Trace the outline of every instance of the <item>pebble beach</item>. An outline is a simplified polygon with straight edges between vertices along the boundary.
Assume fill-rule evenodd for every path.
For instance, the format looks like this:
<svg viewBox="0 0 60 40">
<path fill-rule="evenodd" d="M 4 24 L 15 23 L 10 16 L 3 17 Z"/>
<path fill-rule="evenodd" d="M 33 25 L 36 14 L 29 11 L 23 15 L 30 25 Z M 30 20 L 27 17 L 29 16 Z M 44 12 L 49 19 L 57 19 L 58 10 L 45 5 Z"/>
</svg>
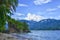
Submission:
<svg viewBox="0 0 60 40">
<path fill-rule="evenodd" d="M 0 40 L 32 40 L 29 38 L 20 37 L 18 38 L 16 37 L 11 34 L 1 33 L 0 34 Z"/>
</svg>

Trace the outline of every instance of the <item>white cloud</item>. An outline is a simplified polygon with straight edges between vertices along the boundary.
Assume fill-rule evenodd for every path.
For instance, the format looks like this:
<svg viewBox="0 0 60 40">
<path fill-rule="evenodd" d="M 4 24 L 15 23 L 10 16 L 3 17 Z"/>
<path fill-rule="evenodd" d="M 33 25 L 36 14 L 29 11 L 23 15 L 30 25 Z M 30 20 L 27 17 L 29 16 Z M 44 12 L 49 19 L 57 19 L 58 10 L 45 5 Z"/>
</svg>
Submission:
<svg viewBox="0 0 60 40">
<path fill-rule="evenodd" d="M 50 11 L 55 11 L 59 9 L 60 7 L 60 5 L 59 5 L 54 8 L 48 8 L 46 11 L 50 12 L 48 11 L 52 12 Z"/>
<path fill-rule="evenodd" d="M 60 16 L 56 16 L 58 17 L 54 17 L 55 19 L 60 20 Z"/>
<path fill-rule="evenodd" d="M 15 15 L 19 16 L 23 16 L 25 14 L 19 13 L 15 13 Z"/>
<path fill-rule="evenodd" d="M 58 5 L 57 8 L 60 8 L 60 5 Z"/>
<path fill-rule="evenodd" d="M 30 13 L 29 12 L 25 18 L 26 20 L 30 20 L 37 21 L 37 22 L 45 18 L 43 17 L 42 16 Z"/>
<path fill-rule="evenodd" d="M 18 6 L 28 7 L 27 6 L 29 5 L 24 4 L 20 4 L 19 2 Z"/>
<path fill-rule="evenodd" d="M 57 10 L 57 8 L 49 8 L 45 11 L 53 11 Z"/>
<path fill-rule="evenodd" d="M 60 15 L 58 16 L 51 16 L 46 19 L 55 19 L 59 20 L 60 19 Z"/>
<path fill-rule="evenodd" d="M 52 1 L 53 0 L 35 0 L 34 3 L 36 5 L 40 5 L 48 3 Z"/>
<path fill-rule="evenodd" d="M 19 13 L 14 13 L 14 15 L 19 16 L 23 16 L 25 14 Z"/>
<path fill-rule="evenodd" d="M 18 19 L 22 19 L 22 17 L 20 17 L 25 15 L 21 13 L 14 13 L 11 17 L 17 20 Z"/>
<path fill-rule="evenodd" d="M 25 15 L 20 13 L 14 13 L 14 15 L 10 16 L 13 18 L 17 20 L 22 20 L 20 19 L 29 20 L 37 21 L 37 22 L 43 19 L 46 19 L 44 17 L 37 14 L 27 13 L 29 14 Z M 21 17 L 22 15 L 23 17 Z M 24 16 L 25 16 L 26 17 L 24 17 Z"/>
</svg>

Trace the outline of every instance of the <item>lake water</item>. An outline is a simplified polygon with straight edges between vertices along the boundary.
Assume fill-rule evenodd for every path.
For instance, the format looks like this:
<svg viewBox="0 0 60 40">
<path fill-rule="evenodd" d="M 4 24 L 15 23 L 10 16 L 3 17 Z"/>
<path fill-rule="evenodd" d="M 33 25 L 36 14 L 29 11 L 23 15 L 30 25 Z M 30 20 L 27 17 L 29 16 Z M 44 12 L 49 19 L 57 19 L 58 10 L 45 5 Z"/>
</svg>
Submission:
<svg viewBox="0 0 60 40">
<path fill-rule="evenodd" d="M 38 30 L 32 30 L 31 33 L 23 34 L 21 34 L 19 35 L 27 38 L 31 38 L 31 40 L 60 40 L 60 31 L 56 30 L 52 31 L 53 30 L 44 30 L 46 31 Z"/>
</svg>

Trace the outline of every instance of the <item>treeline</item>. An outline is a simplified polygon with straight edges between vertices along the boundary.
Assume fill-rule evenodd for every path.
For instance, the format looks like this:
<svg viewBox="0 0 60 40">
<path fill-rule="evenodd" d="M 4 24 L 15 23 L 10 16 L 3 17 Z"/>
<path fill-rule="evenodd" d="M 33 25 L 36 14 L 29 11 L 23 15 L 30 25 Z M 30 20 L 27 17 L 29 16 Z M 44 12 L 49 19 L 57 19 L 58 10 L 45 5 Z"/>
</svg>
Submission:
<svg viewBox="0 0 60 40">
<path fill-rule="evenodd" d="M 8 22 L 8 26 L 7 24 L 8 28 L 7 31 L 5 27 L 5 26 L 0 28 L 0 32 L 13 33 L 11 32 L 20 33 L 24 33 L 22 32 L 26 33 L 24 32 L 30 32 L 28 25 L 26 22 L 21 22 L 17 20 L 13 19 L 8 16 L 7 18 L 9 19 Z"/>
<path fill-rule="evenodd" d="M 29 32 L 30 31 L 28 27 L 28 24 L 26 22 L 22 22 L 12 19 L 10 21 L 9 19 L 8 25 L 9 29 L 7 29 L 11 32 L 19 32 L 17 33 L 21 32 L 19 33 L 24 32 Z M 13 30 L 12 31 L 12 29 L 13 29 Z"/>
<path fill-rule="evenodd" d="M 5 32 L 6 29 L 5 28 L 6 22 L 8 22 L 8 26 L 9 28 L 7 32 L 10 31 L 8 32 L 13 31 L 14 28 L 17 32 L 18 29 L 18 31 L 22 30 L 23 31 L 28 30 L 28 25 L 24 22 L 25 23 L 18 22 L 18 21 L 11 18 L 11 14 L 12 16 L 13 12 L 16 12 L 16 8 L 18 5 L 18 0 L 0 0 L 0 32 Z M 11 27 L 12 27 L 12 28 L 11 29 Z"/>
</svg>

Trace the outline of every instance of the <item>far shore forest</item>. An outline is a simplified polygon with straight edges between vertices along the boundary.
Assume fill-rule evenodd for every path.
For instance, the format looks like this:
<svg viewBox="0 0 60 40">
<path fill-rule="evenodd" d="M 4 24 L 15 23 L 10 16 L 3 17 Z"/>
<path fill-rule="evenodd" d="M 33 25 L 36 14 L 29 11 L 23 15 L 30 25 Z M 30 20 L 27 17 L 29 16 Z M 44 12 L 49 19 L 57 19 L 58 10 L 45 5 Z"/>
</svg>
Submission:
<svg viewBox="0 0 60 40">
<path fill-rule="evenodd" d="M 16 12 L 16 8 L 18 5 L 18 0 L 0 0 L 0 32 L 7 33 L 5 32 L 9 33 L 13 32 L 14 33 L 27 32 L 29 31 L 28 24 L 25 22 L 21 22 L 12 18 L 11 19 L 11 14 L 12 16 L 13 12 Z M 7 30 L 5 24 L 6 26 L 6 21 L 8 23 L 7 27 L 8 25 L 8 29 Z"/>
</svg>

